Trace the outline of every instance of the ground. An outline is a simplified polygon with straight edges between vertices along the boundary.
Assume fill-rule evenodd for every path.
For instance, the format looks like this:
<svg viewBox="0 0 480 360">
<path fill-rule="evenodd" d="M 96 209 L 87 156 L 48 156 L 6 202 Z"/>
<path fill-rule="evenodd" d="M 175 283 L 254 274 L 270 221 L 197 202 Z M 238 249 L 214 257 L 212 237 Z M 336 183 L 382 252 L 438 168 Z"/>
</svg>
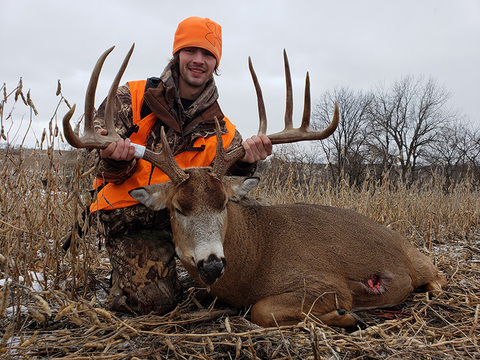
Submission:
<svg viewBox="0 0 480 360">
<path fill-rule="evenodd" d="M 1 323 L 4 333 L 1 351 L 2 356 L 9 358 L 42 359 L 162 359 L 166 358 L 193 359 L 253 359 L 283 358 L 288 359 L 387 359 L 472 359 L 480 357 L 479 337 L 480 279 L 480 234 L 453 244 L 436 244 L 435 251 L 439 266 L 449 280 L 444 292 L 435 298 L 423 293 L 414 293 L 402 304 L 392 308 L 358 312 L 359 328 L 347 330 L 327 327 L 311 317 L 298 325 L 266 329 L 257 326 L 249 321 L 249 309 L 232 309 L 224 304 L 203 298 L 183 270 L 179 271 L 185 291 L 182 303 L 172 312 L 164 316 L 149 315 L 137 316 L 108 312 L 105 302 L 108 286 L 109 263 L 105 257 L 97 273 L 93 274 L 88 296 L 74 301 L 69 300 L 68 294 L 57 291 L 34 292 L 15 284 L 9 285 L 24 297 L 40 296 L 46 304 L 33 299 L 31 308 L 25 308 L 19 317 L 5 309 Z M 12 333 L 11 320 L 18 321 Z"/>
</svg>

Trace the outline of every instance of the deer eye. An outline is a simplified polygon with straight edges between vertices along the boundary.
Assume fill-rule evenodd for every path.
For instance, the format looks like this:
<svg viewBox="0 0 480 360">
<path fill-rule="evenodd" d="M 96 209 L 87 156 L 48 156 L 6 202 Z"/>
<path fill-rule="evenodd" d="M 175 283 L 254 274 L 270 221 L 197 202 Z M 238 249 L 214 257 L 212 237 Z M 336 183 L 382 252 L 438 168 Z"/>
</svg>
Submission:
<svg viewBox="0 0 480 360">
<path fill-rule="evenodd" d="M 175 208 L 174 210 L 176 214 L 177 215 L 181 216 L 185 216 L 179 208 Z"/>
</svg>

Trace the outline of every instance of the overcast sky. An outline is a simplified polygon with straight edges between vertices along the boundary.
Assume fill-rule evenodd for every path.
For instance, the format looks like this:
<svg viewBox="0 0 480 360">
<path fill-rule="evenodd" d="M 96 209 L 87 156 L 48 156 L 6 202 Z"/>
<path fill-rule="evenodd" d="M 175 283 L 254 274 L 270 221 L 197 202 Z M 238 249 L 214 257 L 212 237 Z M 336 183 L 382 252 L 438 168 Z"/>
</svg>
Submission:
<svg viewBox="0 0 480 360">
<path fill-rule="evenodd" d="M 0 80 L 11 92 L 22 76 L 25 90 L 31 89 L 31 96 L 40 114 L 34 118 L 33 130 L 28 143 L 34 144 L 33 132 L 38 139 L 55 111 L 58 99 L 55 95 L 57 80 L 61 80 L 63 93 L 70 103 L 77 103 L 76 121 L 82 116 L 84 94 L 91 71 L 99 55 L 113 44 L 116 48 L 106 61 L 97 92 L 97 105 L 103 100 L 122 60 L 132 43 L 137 46 L 121 83 L 160 75 L 171 54 L 173 35 L 178 23 L 188 16 L 208 17 L 223 26 L 223 55 L 220 65 L 221 76 L 215 78 L 221 95 L 219 101 L 224 112 L 246 137 L 256 133 L 258 119 L 255 95 L 246 60 L 251 56 L 263 89 L 269 122 L 269 133 L 282 128 L 285 92 L 282 51 L 287 49 L 294 83 L 295 119 L 299 120 L 301 115 L 305 72 L 310 72 L 313 101 L 336 87 L 347 87 L 353 90 L 372 90 L 380 83 L 388 84 L 407 75 L 432 77 L 453 94 L 449 105 L 462 111 L 472 123 L 480 126 L 480 0 L 410 0 L 396 1 L 374 0 L 309 0 L 284 1 L 280 0 L 205 1 L 117 0 L 0 0 Z M 29 119 L 28 110 L 19 105 L 14 118 L 16 124 Z M 67 109 L 64 104 L 59 111 L 58 123 Z M 11 123 L 5 122 L 7 131 Z"/>
</svg>

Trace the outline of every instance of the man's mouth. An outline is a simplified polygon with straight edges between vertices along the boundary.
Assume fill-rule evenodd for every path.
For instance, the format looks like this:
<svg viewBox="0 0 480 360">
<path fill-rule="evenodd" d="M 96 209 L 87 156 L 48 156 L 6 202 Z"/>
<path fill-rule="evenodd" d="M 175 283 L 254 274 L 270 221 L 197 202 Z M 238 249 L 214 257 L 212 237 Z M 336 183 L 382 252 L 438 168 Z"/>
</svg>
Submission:
<svg viewBox="0 0 480 360">
<path fill-rule="evenodd" d="M 205 71 L 203 69 L 199 68 L 189 68 L 190 71 L 197 74 L 203 74 Z"/>
</svg>

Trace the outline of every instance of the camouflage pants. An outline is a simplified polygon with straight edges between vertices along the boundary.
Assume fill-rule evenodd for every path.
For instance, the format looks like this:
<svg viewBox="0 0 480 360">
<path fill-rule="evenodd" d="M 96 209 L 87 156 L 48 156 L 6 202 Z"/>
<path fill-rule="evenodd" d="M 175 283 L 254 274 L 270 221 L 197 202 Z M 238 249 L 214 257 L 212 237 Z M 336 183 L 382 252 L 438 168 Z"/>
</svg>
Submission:
<svg viewBox="0 0 480 360">
<path fill-rule="evenodd" d="M 107 211 L 99 211 L 92 214 L 96 219 L 97 228 L 102 229 L 105 235 L 105 243 L 113 270 L 112 275 L 112 286 L 110 290 L 109 302 L 112 310 L 123 311 L 145 314 L 152 312 L 159 314 L 163 314 L 171 310 L 176 306 L 181 289 L 177 276 L 175 266 L 175 253 L 167 211 L 154 212 L 140 204 L 132 207 Z"/>
</svg>

